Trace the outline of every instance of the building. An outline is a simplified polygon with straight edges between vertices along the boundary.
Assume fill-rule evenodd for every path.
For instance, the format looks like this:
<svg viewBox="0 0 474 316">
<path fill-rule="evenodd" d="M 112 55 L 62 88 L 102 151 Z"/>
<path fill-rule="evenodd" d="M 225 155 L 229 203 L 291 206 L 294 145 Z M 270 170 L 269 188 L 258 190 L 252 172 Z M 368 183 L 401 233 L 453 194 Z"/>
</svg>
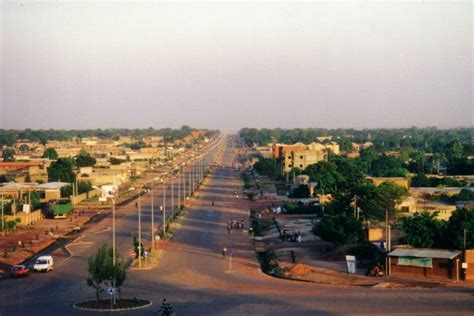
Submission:
<svg viewBox="0 0 474 316">
<path fill-rule="evenodd" d="M 458 250 L 430 249 L 416 248 L 407 249 L 405 248 L 397 248 L 388 254 L 390 265 L 390 274 L 396 276 L 409 276 L 444 279 L 456 279 L 462 275 L 462 269 L 461 265 L 462 259 L 462 252 Z"/>
<path fill-rule="evenodd" d="M 305 149 L 305 145 L 301 143 L 297 143 L 293 145 L 277 144 L 273 144 L 272 149 L 272 154 L 273 158 L 277 159 L 278 158 L 283 157 L 285 152 L 298 151 L 304 150 Z"/>
<path fill-rule="evenodd" d="M 318 163 L 318 162 L 326 160 L 328 154 L 324 151 L 301 150 L 299 151 L 293 151 L 289 152 L 285 151 L 284 162 L 284 172 L 290 172 L 294 168 L 298 168 L 304 170 L 307 166 Z"/>
</svg>

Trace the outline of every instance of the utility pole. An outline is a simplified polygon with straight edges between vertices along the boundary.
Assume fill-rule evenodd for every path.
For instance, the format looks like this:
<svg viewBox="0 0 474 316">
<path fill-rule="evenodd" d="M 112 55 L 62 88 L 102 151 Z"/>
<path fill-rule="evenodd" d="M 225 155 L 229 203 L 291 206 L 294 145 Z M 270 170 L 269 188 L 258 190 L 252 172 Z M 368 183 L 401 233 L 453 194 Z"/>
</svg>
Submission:
<svg viewBox="0 0 474 316">
<path fill-rule="evenodd" d="M 355 195 L 354 198 L 354 217 L 357 218 L 358 218 L 357 213 L 357 195 Z"/>
</svg>

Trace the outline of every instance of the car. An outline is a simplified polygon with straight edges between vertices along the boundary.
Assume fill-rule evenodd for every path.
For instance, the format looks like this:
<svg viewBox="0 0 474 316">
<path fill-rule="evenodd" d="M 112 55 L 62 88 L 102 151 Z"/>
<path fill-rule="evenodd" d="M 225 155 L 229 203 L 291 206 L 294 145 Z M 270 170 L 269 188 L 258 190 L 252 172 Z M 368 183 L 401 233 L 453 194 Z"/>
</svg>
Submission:
<svg viewBox="0 0 474 316">
<path fill-rule="evenodd" d="M 38 257 L 33 267 L 34 272 L 35 271 L 42 272 L 47 272 L 53 270 L 53 260 L 52 256 L 42 256 Z"/>
<path fill-rule="evenodd" d="M 29 275 L 29 269 L 24 265 L 15 265 L 11 268 L 10 272 L 10 276 L 13 278 L 21 277 L 25 277 Z"/>
</svg>

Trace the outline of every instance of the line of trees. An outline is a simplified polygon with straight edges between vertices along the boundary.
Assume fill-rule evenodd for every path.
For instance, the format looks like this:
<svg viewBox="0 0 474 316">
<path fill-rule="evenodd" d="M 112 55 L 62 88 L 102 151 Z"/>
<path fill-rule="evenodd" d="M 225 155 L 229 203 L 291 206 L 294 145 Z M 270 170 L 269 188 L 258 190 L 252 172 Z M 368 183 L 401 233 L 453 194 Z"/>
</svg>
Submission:
<svg viewBox="0 0 474 316">
<path fill-rule="evenodd" d="M 463 208 L 458 208 L 451 216 L 447 222 L 436 218 L 437 213 L 429 213 L 427 212 L 417 213 L 412 216 L 400 218 L 400 228 L 405 235 L 401 241 L 414 247 L 427 248 L 465 249 L 474 248 L 474 212 L 468 210 Z"/>
<path fill-rule="evenodd" d="M 442 130 L 434 128 L 384 129 L 357 130 L 351 129 L 264 129 L 244 128 L 239 131 L 239 134 L 249 146 L 258 145 L 266 145 L 273 142 L 290 144 L 301 142 L 308 144 L 315 141 L 317 137 L 332 135 L 332 139 L 323 142 L 335 141 L 339 144 L 342 151 L 352 151 L 352 142 L 359 143 L 373 142 L 373 146 L 360 152 L 360 158 L 365 164 L 365 173 L 374 176 L 403 176 L 408 172 L 419 174 L 437 173 L 443 171 L 449 175 L 469 175 L 474 174 L 474 159 L 468 158 L 474 155 L 474 145 L 472 141 L 474 137 L 474 128 L 465 128 Z"/>
<path fill-rule="evenodd" d="M 47 130 L 33 130 L 29 129 L 23 130 L 10 130 L 0 129 L 0 147 L 5 146 L 10 147 L 14 145 L 17 140 L 27 140 L 40 143 L 44 145 L 50 140 L 64 141 L 68 141 L 75 137 L 83 138 L 88 137 L 96 137 L 104 139 L 117 139 L 121 136 L 129 136 L 138 139 L 151 136 L 160 136 L 164 137 L 165 141 L 170 142 L 183 138 L 191 134 L 191 132 L 197 130 L 185 125 L 178 129 L 167 128 L 155 129 L 151 127 L 144 129 L 127 129 L 121 128 L 76 130 L 55 130 L 51 129 Z M 207 130 L 205 136 L 210 137 L 215 135 L 219 132 L 215 130 Z"/>
</svg>

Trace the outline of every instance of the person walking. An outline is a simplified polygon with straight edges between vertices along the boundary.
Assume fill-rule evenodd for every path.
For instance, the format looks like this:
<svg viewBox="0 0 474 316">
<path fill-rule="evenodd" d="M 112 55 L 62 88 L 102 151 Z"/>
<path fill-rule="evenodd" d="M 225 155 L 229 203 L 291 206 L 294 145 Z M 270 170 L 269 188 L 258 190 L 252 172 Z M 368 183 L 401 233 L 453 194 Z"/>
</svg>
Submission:
<svg viewBox="0 0 474 316">
<path fill-rule="evenodd" d="M 225 246 L 222 250 L 222 254 L 223 258 L 225 258 L 227 253 L 227 249 Z"/>
</svg>

